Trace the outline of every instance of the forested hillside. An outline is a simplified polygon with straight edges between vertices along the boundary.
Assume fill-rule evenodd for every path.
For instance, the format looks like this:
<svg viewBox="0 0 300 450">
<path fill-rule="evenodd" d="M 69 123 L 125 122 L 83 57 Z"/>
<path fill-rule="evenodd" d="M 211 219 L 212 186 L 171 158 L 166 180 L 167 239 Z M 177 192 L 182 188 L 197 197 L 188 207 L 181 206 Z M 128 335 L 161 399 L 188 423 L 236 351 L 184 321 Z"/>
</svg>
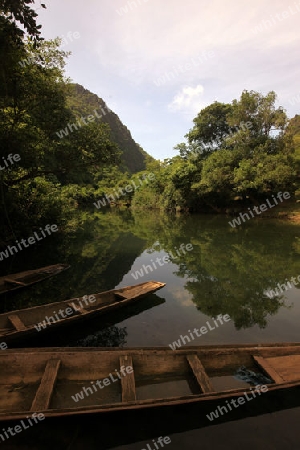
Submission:
<svg viewBox="0 0 300 450">
<path fill-rule="evenodd" d="M 112 187 L 117 187 L 118 183 L 127 184 L 132 174 L 145 170 L 145 159 L 152 160 L 132 138 L 130 132 L 122 123 L 118 116 L 108 109 L 104 101 L 82 87 L 66 80 L 64 69 L 68 53 L 60 49 L 61 42 L 59 38 L 49 41 L 41 40 L 39 28 L 35 22 L 36 14 L 29 8 L 20 11 L 15 4 L 10 3 L 1 5 L 0 26 L 0 55 L 2 63 L 0 74 L 0 196 L 0 229 L 3 242 L 7 242 L 26 231 L 31 231 L 50 222 L 58 224 L 62 229 L 70 223 L 76 210 L 82 205 L 93 207 L 93 201 Z M 28 34 L 26 38 L 24 31 L 19 28 L 14 18 L 20 21 Z"/>
<path fill-rule="evenodd" d="M 134 173 L 145 170 L 145 161 L 146 153 L 133 139 L 129 130 L 121 121 L 117 114 L 116 114 L 108 108 L 105 102 L 95 94 L 92 93 L 79 84 L 72 84 L 72 89 L 69 97 L 68 98 L 68 103 L 73 111 L 78 115 L 86 115 L 91 114 L 95 109 L 99 112 L 104 111 L 100 121 L 109 124 L 111 140 L 116 143 L 121 151 L 120 160 L 121 158 L 121 169 Z"/>
<path fill-rule="evenodd" d="M 282 107 L 276 106 L 276 94 L 272 91 L 265 95 L 254 91 L 243 91 L 240 97 L 227 104 L 216 101 L 200 111 L 194 119 L 194 125 L 186 134 L 186 142 L 178 144 L 175 149 L 179 154 L 173 158 L 156 162 L 134 141 L 129 130 L 103 100 L 83 87 L 66 79 L 64 70 L 68 53 L 62 50 L 59 37 L 50 41 L 41 40 L 39 28 L 35 21 L 36 13 L 29 8 L 20 11 L 14 2 L 0 2 L 0 55 L 2 63 L 0 74 L 0 218 L 0 230 L 4 243 L 23 232 L 32 230 L 50 222 L 58 224 L 62 230 L 70 224 L 78 207 L 95 209 L 95 202 L 113 191 L 124 188 L 134 176 L 143 176 L 146 170 L 155 174 L 151 181 L 125 195 L 122 202 L 137 208 L 158 208 L 168 210 L 211 211 L 224 212 L 247 207 L 275 194 L 279 191 L 289 191 L 292 200 L 299 185 L 300 143 L 300 129 L 299 114 L 290 121 Z M 22 24 L 27 33 L 26 37 L 18 22 Z"/>
</svg>

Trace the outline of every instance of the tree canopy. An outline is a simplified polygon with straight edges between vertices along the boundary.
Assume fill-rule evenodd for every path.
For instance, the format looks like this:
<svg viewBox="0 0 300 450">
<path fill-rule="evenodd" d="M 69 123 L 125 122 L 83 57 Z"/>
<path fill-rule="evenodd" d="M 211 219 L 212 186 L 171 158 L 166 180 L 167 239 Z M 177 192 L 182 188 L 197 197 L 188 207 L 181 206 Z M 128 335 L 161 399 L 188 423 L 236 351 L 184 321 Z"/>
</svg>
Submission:
<svg viewBox="0 0 300 450">
<path fill-rule="evenodd" d="M 193 121 L 194 127 L 186 134 L 187 142 L 178 144 L 175 148 L 180 154 L 167 162 L 167 166 L 159 171 L 165 182 L 164 187 L 159 192 L 160 198 L 159 203 L 162 207 L 196 210 L 211 209 L 219 211 L 235 206 L 237 200 L 242 201 L 244 206 L 255 204 L 263 198 L 284 190 L 293 195 L 298 186 L 299 166 L 295 152 L 295 145 L 300 128 L 298 118 L 289 122 L 284 109 L 276 106 L 276 94 L 272 91 L 264 95 L 258 92 L 244 90 L 238 100 L 234 99 L 230 104 L 215 102 L 200 111 Z M 142 190 L 139 194 L 139 202 L 142 203 Z M 153 188 L 156 198 L 158 194 L 157 188 Z M 149 191 L 147 197 L 149 203 Z"/>
</svg>

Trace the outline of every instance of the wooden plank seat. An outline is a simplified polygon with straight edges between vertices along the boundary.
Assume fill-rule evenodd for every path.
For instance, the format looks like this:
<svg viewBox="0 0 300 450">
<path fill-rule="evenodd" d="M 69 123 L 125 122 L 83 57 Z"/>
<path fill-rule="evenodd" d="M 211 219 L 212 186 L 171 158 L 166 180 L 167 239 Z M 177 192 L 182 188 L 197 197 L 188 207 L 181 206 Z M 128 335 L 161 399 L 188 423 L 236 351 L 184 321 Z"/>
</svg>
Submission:
<svg viewBox="0 0 300 450">
<path fill-rule="evenodd" d="M 264 358 L 259 356 L 253 356 L 254 359 L 258 366 L 264 371 L 266 375 L 270 378 L 276 383 L 282 383 L 285 381 L 280 374 L 276 371 L 274 367 L 272 367 L 268 361 Z"/>
<path fill-rule="evenodd" d="M 12 314 L 8 316 L 8 318 L 11 323 L 17 331 L 21 331 L 26 330 L 27 327 L 24 324 L 20 318 L 17 314 Z"/>
<path fill-rule="evenodd" d="M 59 369 L 60 368 L 61 360 L 57 359 L 51 359 L 47 362 L 44 373 L 32 404 L 30 411 L 36 411 L 34 412 L 40 411 L 47 410 L 49 407 L 51 399 L 57 378 Z"/>
<path fill-rule="evenodd" d="M 125 292 L 120 291 L 116 291 L 115 290 L 114 295 L 117 300 L 122 300 L 132 298 L 133 294 L 132 292 L 128 292 L 124 291 Z"/>
<path fill-rule="evenodd" d="M 202 364 L 197 355 L 189 355 L 186 357 L 195 377 L 200 387 L 202 392 L 205 393 L 214 392 L 215 390 Z"/>
<path fill-rule="evenodd" d="M 122 402 L 125 402 L 136 401 L 136 396 L 135 379 L 134 372 L 133 370 L 130 374 L 126 372 L 126 376 L 122 376 L 121 380 L 122 394 Z M 120 356 L 119 360 L 120 362 L 120 367 L 125 365 L 125 367 L 129 366 L 133 367 L 132 357 L 130 356 L 124 355 L 126 356 Z"/>
<path fill-rule="evenodd" d="M 129 299 L 135 297 L 141 296 L 141 295 L 149 293 L 149 290 L 151 290 L 151 287 L 155 290 L 157 286 L 157 282 L 148 282 L 148 286 L 144 285 L 145 286 L 137 286 L 127 290 L 125 289 L 124 291 L 120 290 L 121 291 L 115 291 L 115 296 L 121 298 L 125 299 Z"/>
<path fill-rule="evenodd" d="M 255 360 L 260 366 L 276 383 L 281 384 L 285 382 L 291 382 L 300 380 L 300 355 L 292 355 L 285 355 L 273 356 L 265 358 L 258 357 L 254 357 Z"/>
</svg>

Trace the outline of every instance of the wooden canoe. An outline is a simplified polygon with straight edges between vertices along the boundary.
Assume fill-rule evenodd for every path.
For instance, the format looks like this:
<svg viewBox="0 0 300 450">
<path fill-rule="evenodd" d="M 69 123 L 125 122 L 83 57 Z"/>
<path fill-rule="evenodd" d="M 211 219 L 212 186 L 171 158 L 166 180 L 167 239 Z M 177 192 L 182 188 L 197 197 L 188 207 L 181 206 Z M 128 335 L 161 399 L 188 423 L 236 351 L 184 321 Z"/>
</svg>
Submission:
<svg viewBox="0 0 300 450">
<path fill-rule="evenodd" d="M 53 276 L 56 275 L 69 268 L 71 266 L 64 264 L 56 264 L 33 270 L 30 270 L 14 274 L 12 274 L 0 277 L 0 295 L 11 291 L 30 286 Z"/>
<path fill-rule="evenodd" d="M 242 364 L 251 370 L 264 374 L 273 381 L 267 385 L 269 391 L 284 389 L 300 385 L 300 343 L 285 344 L 242 345 L 191 347 L 174 351 L 168 348 L 72 348 L 10 349 L 0 352 L 0 420 L 22 419 L 35 413 L 43 413 L 46 417 L 63 416 L 176 405 L 215 400 L 222 405 L 226 399 L 243 395 L 251 392 L 250 385 L 241 386 L 241 382 L 232 378 L 235 372 Z M 96 383 L 100 380 L 102 388 L 96 388 Z M 126 376 L 122 376 L 122 365 L 125 372 Z"/>
<path fill-rule="evenodd" d="M 165 286 L 165 283 L 150 281 L 131 286 L 112 290 L 92 295 L 81 297 L 29 308 L 9 312 L 0 315 L 0 338 L 7 343 L 10 343 L 36 334 L 37 340 L 41 332 L 51 332 L 62 326 L 89 319 L 99 315 L 122 307 L 140 299 L 146 295 L 152 293 Z"/>
</svg>

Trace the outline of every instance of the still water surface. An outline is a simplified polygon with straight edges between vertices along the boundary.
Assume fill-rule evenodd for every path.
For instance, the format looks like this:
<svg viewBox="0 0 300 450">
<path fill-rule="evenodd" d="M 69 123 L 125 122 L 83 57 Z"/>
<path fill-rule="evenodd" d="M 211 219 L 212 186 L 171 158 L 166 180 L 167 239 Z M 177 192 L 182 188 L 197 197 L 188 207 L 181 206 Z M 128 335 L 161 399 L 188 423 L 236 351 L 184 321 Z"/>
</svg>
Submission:
<svg viewBox="0 0 300 450">
<path fill-rule="evenodd" d="M 230 321 L 192 340 L 188 345 L 300 341 L 299 325 L 300 313 L 300 284 L 271 299 L 266 295 L 267 291 L 300 275 L 300 249 L 299 226 L 275 220 L 253 220 L 235 229 L 231 228 L 225 216 L 169 216 L 155 212 L 144 214 L 113 210 L 107 213 L 86 214 L 80 225 L 73 234 L 55 239 L 50 238 L 38 247 L 26 249 L 9 260 L 0 263 L 0 273 L 5 274 L 56 263 L 69 263 L 72 267 L 67 271 L 31 288 L 3 298 L 1 312 L 80 296 L 150 280 L 166 282 L 164 288 L 134 305 L 106 318 L 102 317 L 71 332 L 63 330 L 50 341 L 33 340 L 32 346 L 48 345 L 89 346 L 167 346 L 184 335 L 209 323 L 220 314 L 230 316 Z M 120 435 L 118 440 L 95 447 L 93 438 L 89 448 L 106 448 L 127 443 L 128 438 Z M 264 412 L 273 412 L 274 408 L 266 403 L 263 411 L 249 414 L 258 416 Z M 107 418 L 104 433 L 111 433 L 113 424 Z M 168 255 L 170 262 L 159 266 L 157 259 Z M 193 249 L 184 253 L 180 248 L 181 244 L 192 244 Z M 137 277 L 137 272 L 149 265 L 154 269 Z M 128 442 L 143 441 L 143 433 L 136 433 L 136 439 L 132 438 Z M 155 440 L 157 427 L 153 426 L 149 436 Z M 86 424 L 80 435 L 83 440 L 88 428 Z M 139 426 L 146 429 L 144 413 Z M 186 447 L 192 438 L 187 430 Z M 267 442 L 269 438 L 267 433 L 261 437 Z M 78 436 L 74 439 L 74 449 L 77 444 Z M 278 447 L 265 448 L 284 448 L 279 441 Z M 297 391 L 293 398 L 300 397 Z M 292 407 L 300 406 L 300 401 Z M 255 423 L 259 426 L 259 416 Z M 203 413 L 196 412 L 203 418 Z M 139 448 L 137 443 L 133 448 Z M 225 446 L 219 448 L 234 448 Z M 191 417 L 189 423 L 195 419 Z"/>
<path fill-rule="evenodd" d="M 155 212 L 145 215 L 113 211 L 104 215 L 96 215 L 83 223 L 77 232 L 58 241 L 44 241 L 45 246 L 21 251 L 14 259 L 1 262 L 0 269 L 2 273 L 13 272 L 59 262 L 71 264 L 69 270 L 49 280 L 5 298 L 1 305 L 2 311 L 71 298 L 150 280 L 164 281 L 167 285 L 154 295 L 121 313 L 120 317 L 115 315 L 109 318 L 113 324 L 110 335 L 108 328 L 103 328 L 103 318 L 97 320 L 96 329 L 87 326 L 80 338 L 83 345 L 164 346 L 168 345 L 190 330 L 204 326 L 208 320 L 211 325 L 219 314 L 231 316 L 231 321 L 191 341 L 191 345 L 227 343 L 282 342 L 299 341 L 300 295 L 299 284 L 270 299 L 265 292 L 300 275 L 300 248 L 299 227 L 275 220 L 251 221 L 236 229 L 230 227 L 226 218 L 219 216 L 172 216 L 160 215 Z M 181 245 L 193 244 L 192 250 L 183 252 Z M 170 263 L 163 263 L 163 256 L 169 256 Z M 69 346 L 76 343 L 76 337 L 68 341 Z M 133 315 L 122 320 L 123 316 Z"/>
</svg>

